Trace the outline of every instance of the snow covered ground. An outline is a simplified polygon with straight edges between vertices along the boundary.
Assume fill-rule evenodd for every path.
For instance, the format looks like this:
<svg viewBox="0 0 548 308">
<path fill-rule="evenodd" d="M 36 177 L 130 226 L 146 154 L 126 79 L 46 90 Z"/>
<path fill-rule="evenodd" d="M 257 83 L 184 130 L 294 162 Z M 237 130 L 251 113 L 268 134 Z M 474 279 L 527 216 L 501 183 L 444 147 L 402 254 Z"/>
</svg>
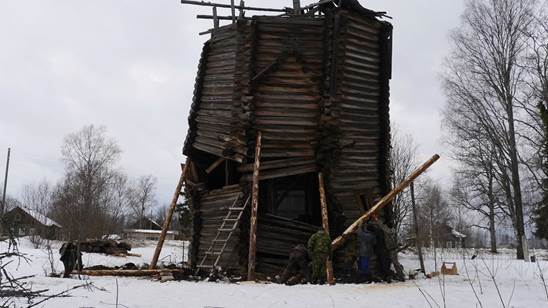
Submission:
<svg viewBox="0 0 548 308">
<path fill-rule="evenodd" d="M 444 298 L 447 307 L 467 308 L 472 307 L 548 307 L 547 294 L 539 276 L 541 270 L 548 277 L 547 251 L 536 251 L 537 258 L 542 259 L 538 264 L 513 260 L 513 251 L 504 251 L 498 255 L 483 254 L 471 261 L 469 255 L 464 263 L 461 251 L 438 250 L 438 268 L 441 260 L 456 261 L 460 275 L 442 278 L 426 279 L 388 284 L 351 284 L 331 286 L 306 285 L 292 287 L 274 284 L 243 283 L 237 284 L 194 282 L 160 282 L 142 278 L 85 277 L 85 281 L 93 282 L 94 289 L 78 289 L 71 293 L 72 297 L 55 299 L 45 303 L 42 307 L 115 307 L 117 295 L 119 307 L 313 307 L 444 307 Z M 83 283 L 77 279 L 48 278 L 45 273 L 51 272 L 47 252 L 43 249 L 35 249 L 27 239 L 21 239 L 19 248 L 31 259 L 32 263 L 11 264 L 11 270 L 16 276 L 36 275 L 31 281 L 35 289 L 49 288 L 53 294 Z M 141 257 L 112 257 L 99 254 L 84 254 L 83 259 L 86 266 L 97 265 L 122 265 L 129 262 L 137 264 L 148 263 L 152 256 L 155 242 L 146 242 L 133 249 Z M 181 262 L 187 246 L 181 242 L 167 241 L 161 257 L 166 262 Z M 419 267 L 415 255 L 402 255 L 401 260 L 407 270 Z M 62 265 L 58 258 L 59 243 L 53 243 L 56 271 L 62 271 Z M 427 253 L 427 270 L 432 271 L 434 267 L 433 253 Z M 6 245 L 0 244 L 0 251 L 6 251 Z M 490 276 L 490 271 L 495 277 L 496 286 Z M 467 268 L 470 279 L 466 273 Z"/>
</svg>

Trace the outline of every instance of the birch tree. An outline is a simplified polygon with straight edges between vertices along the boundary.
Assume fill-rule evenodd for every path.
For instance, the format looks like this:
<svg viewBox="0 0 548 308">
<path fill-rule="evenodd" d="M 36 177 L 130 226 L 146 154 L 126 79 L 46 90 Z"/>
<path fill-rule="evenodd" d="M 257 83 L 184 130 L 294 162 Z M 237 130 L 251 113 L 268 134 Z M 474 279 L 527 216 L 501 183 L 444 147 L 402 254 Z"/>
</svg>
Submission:
<svg viewBox="0 0 548 308">
<path fill-rule="evenodd" d="M 150 175 L 146 175 L 138 178 L 135 182 L 128 190 L 130 203 L 130 207 L 133 213 L 135 220 L 140 224 L 142 223 L 142 219 L 146 216 L 147 212 L 151 213 L 152 208 L 156 205 L 155 195 L 156 185 L 157 179 Z M 142 225 L 139 225 L 139 229 L 143 227 Z"/>
<path fill-rule="evenodd" d="M 482 140 L 494 149 L 493 158 L 495 169 L 494 175 L 497 183 L 504 192 L 504 203 L 514 228 L 517 241 L 517 257 L 523 260 L 524 219 L 522 187 L 521 159 L 517 128 L 522 121 L 519 105 L 526 97 L 523 92 L 526 72 L 520 62 L 527 50 L 527 35 L 534 19 L 533 14 L 535 0 L 471 0 L 467 2 L 461 26 L 452 33 L 451 38 L 454 49 L 447 62 L 447 69 L 444 80 L 444 87 L 448 101 L 445 114 L 448 121 L 459 112 L 462 112 L 460 119 L 468 126 L 485 136 Z"/>
</svg>

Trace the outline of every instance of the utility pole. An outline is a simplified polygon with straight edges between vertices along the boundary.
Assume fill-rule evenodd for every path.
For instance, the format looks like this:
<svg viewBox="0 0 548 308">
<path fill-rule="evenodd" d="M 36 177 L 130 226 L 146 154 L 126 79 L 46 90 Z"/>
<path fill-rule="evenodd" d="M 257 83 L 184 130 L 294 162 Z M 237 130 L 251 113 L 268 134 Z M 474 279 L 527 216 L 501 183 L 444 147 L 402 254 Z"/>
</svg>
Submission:
<svg viewBox="0 0 548 308">
<path fill-rule="evenodd" d="M 5 208 L 6 200 L 6 194 L 8 177 L 10 158 L 11 148 L 8 148 L 7 157 L 6 167 L 5 172 L 5 176 L 4 180 L 3 191 L 2 202 L 0 210 L 0 236 L 3 232 L 3 225 L 4 221 L 3 220 Z"/>
</svg>

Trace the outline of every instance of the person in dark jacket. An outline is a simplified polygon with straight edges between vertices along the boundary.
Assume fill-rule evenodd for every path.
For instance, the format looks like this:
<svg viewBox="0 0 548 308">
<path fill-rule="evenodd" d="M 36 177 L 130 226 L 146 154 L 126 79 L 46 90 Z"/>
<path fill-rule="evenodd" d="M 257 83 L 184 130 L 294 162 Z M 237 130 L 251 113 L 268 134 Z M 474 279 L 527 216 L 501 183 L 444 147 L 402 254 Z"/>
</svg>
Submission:
<svg viewBox="0 0 548 308">
<path fill-rule="evenodd" d="M 367 229 L 375 234 L 376 242 L 375 249 L 375 253 L 378 262 L 380 275 L 382 276 L 383 280 L 389 283 L 393 280 L 392 279 L 393 275 L 390 269 L 391 264 L 390 255 L 386 245 L 385 235 L 383 230 L 375 223 L 370 223 L 367 225 Z"/>
<path fill-rule="evenodd" d="M 400 281 L 405 281 L 405 275 L 403 267 L 400 263 L 398 257 L 398 248 L 399 250 L 398 244 L 396 240 L 395 230 L 387 224 L 385 224 L 379 221 L 375 221 L 374 223 L 377 227 L 383 231 L 387 252 L 388 250 L 388 256 L 389 262 L 388 267 L 393 266 L 395 271 L 395 275 L 391 270 L 390 273 L 395 278 Z"/>
<path fill-rule="evenodd" d="M 64 271 L 63 278 L 69 278 L 71 274 L 75 267 L 80 271 L 83 269 L 82 254 L 80 250 L 79 245 L 72 242 L 67 242 L 62 245 L 59 251 L 60 255 L 61 255 L 60 259 L 64 266 Z"/>
<path fill-rule="evenodd" d="M 299 244 L 292 249 L 289 255 L 289 259 L 288 264 L 282 274 L 278 281 L 280 283 L 287 283 L 291 278 L 295 276 L 300 275 L 304 282 L 310 282 L 310 272 L 309 265 L 310 259 L 307 248 L 303 244 Z"/>
<path fill-rule="evenodd" d="M 358 265 L 358 269 L 361 275 L 369 275 L 369 262 L 370 258 L 374 255 L 375 251 L 374 251 L 376 243 L 377 243 L 375 234 L 367 229 L 367 225 L 365 223 L 361 225 L 357 235 L 358 237 L 359 252 Z"/>
</svg>

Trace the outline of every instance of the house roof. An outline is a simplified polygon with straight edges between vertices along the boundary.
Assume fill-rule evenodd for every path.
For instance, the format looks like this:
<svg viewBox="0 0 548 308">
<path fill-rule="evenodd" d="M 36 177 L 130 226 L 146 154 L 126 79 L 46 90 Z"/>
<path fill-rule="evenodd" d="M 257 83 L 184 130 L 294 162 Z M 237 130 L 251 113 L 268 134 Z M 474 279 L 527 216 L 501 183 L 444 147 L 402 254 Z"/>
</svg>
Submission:
<svg viewBox="0 0 548 308">
<path fill-rule="evenodd" d="M 124 233 L 134 233 L 151 234 L 161 234 L 162 231 L 160 230 L 139 229 L 138 229 L 126 229 L 125 228 Z M 180 232 L 176 231 L 167 231 L 166 234 L 172 234 L 176 235 Z"/>
<path fill-rule="evenodd" d="M 24 212 L 43 225 L 48 226 L 48 227 L 55 226 L 61 228 L 63 227 L 58 223 L 44 215 L 39 212 L 35 210 L 20 206 L 16 208 L 18 208 Z"/>
<path fill-rule="evenodd" d="M 145 219 L 149 221 L 154 225 L 160 228 L 161 230 L 162 226 L 159 223 L 152 219 L 148 217 L 144 217 Z"/>
<path fill-rule="evenodd" d="M 162 225 L 161 225 L 153 219 L 149 217 L 144 216 L 140 219 L 137 219 L 134 223 L 130 225 L 130 228 L 137 229 L 142 229 L 140 225 L 141 224 L 149 224 L 154 227 L 158 228 L 160 230 L 162 229 Z"/>
<path fill-rule="evenodd" d="M 458 238 L 464 238 L 468 237 L 466 235 L 459 232 L 452 228 L 451 227 L 451 232 L 453 235 L 454 236 Z"/>
</svg>

